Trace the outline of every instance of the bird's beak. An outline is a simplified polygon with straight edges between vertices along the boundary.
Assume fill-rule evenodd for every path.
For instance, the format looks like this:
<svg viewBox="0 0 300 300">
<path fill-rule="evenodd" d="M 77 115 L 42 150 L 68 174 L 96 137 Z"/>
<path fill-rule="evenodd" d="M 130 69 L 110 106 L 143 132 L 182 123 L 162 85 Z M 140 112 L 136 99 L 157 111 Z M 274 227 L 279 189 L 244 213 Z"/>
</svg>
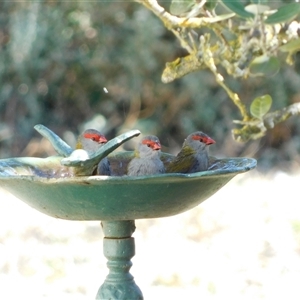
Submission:
<svg viewBox="0 0 300 300">
<path fill-rule="evenodd" d="M 105 136 L 101 136 L 99 139 L 98 143 L 100 144 L 107 143 L 107 138 L 106 140 Z"/>
<path fill-rule="evenodd" d="M 207 146 L 208 145 L 215 144 L 216 142 L 216 141 L 209 137 L 208 137 L 205 142 Z"/>
<path fill-rule="evenodd" d="M 154 144 L 153 142 L 152 149 L 155 150 L 160 150 L 161 148 L 161 144 L 159 142 L 155 142 Z"/>
</svg>

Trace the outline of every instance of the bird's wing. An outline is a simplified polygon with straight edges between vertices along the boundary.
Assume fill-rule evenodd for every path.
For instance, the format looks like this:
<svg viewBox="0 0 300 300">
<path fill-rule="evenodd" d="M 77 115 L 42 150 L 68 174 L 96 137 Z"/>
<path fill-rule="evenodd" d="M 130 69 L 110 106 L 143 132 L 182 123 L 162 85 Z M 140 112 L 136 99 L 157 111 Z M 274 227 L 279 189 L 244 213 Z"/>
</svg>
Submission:
<svg viewBox="0 0 300 300">
<path fill-rule="evenodd" d="M 98 165 L 97 170 L 97 174 L 100 175 L 105 175 L 110 176 L 111 174 L 111 170 L 110 163 L 107 158 L 108 157 L 106 157 L 102 159 Z"/>
<path fill-rule="evenodd" d="M 178 154 L 169 164 L 166 169 L 167 174 L 168 173 L 186 173 L 190 172 L 191 167 L 196 163 L 196 159 L 194 151 L 187 148 L 181 150 Z"/>
</svg>

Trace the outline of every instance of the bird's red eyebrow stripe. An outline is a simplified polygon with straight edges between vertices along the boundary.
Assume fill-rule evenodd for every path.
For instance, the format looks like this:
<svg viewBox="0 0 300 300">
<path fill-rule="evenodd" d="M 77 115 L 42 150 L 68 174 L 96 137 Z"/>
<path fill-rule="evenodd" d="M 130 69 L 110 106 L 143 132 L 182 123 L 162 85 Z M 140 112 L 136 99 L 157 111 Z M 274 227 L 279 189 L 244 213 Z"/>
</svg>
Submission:
<svg viewBox="0 0 300 300">
<path fill-rule="evenodd" d="M 204 143 L 208 145 L 215 144 L 216 142 L 211 138 L 207 136 L 208 137 L 204 136 L 195 135 L 191 137 L 193 138 L 191 139 L 196 140 L 200 140 L 202 139 Z"/>
<path fill-rule="evenodd" d="M 158 150 L 161 149 L 161 144 L 158 142 L 157 142 L 150 140 L 146 139 L 142 141 L 142 144 L 150 144 L 150 147 L 154 149 L 154 150 Z"/>
<path fill-rule="evenodd" d="M 144 139 L 142 142 L 142 144 L 149 144 L 153 145 L 155 142 L 147 139 Z"/>
<path fill-rule="evenodd" d="M 97 134 L 93 133 L 86 133 L 85 132 L 84 137 L 88 139 L 93 139 L 94 137 L 95 141 L 100 142 L 107 142 L 107 139 L 102 135 Z"/>
</svg>

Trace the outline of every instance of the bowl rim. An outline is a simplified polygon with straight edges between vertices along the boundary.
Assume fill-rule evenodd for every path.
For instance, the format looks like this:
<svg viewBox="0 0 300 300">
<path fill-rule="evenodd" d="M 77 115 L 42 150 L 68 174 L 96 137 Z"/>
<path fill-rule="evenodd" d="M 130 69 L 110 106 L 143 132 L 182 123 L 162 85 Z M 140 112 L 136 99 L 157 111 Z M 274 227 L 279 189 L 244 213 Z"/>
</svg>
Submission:
<svg viewBox="0 0 300 300">
<path fill-rule="evenodd" d="M 25 180 L 49 184 L 58 183 L 89 183 L 103 181 L 110 183 L 116 182 L 137 181 L 135 182 L 144 181 L 150 179 L 155 180 L 155 179 L 164 181 L 169 178 L 173 180 L 188 179 L 195 179 L 199 178 L 223 176 L 237 174 L 246 172 L 255 168 L 257 164 L 257 159 L 245 157 L 231 157 L 219 158 L 211 157 L 217 162 L 229 162 L 231 161 L 240 162 L 240 164 L 235 164 L 229 168 L 210 169 L 206 171 L 204 171 L 186 174 L 182 173 L 169 173 L 141 176 L 126 176 L 128 175 L 110 176 L 97 175 L 89 176 L 65 177 L 56 177 L 54 178 L 28 174 L 29 175 L 5 174 L 0 174 L 0 180 Z M 36 159 L 41 161 L 45 161 L 50 158 L 26 157 L 19 157 L 17 158 L 11 158 L 13 162 L 21 162 L 27 159 L 34 161 Z M 9 167 L 9 158 L 7 159 L 0 159 L 0 168 L 2 162 L 5 162 L 7 167 Z"/>
</svg>

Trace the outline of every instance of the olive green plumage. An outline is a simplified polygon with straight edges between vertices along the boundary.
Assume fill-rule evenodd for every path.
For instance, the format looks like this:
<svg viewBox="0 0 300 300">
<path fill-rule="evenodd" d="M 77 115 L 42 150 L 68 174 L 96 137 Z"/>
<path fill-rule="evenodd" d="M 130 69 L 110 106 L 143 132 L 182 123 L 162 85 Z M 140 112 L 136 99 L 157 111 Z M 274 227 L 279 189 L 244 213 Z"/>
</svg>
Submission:
<svg viewBox="0 0 300 300">
<path fill-rule="evenodd" d="M 192 173 L 197 172 L 204 171 L 208 169 L 208 164 L 209 160 L 208 155 L 208 146 L 215 143 L 215 141 L 203 132 L 199 131 L 191 134 L 187 137 L 183 144 L 182 148 L 175 158 L 170 162 L 166 169 L 166 173 Z"/>
</svg>

